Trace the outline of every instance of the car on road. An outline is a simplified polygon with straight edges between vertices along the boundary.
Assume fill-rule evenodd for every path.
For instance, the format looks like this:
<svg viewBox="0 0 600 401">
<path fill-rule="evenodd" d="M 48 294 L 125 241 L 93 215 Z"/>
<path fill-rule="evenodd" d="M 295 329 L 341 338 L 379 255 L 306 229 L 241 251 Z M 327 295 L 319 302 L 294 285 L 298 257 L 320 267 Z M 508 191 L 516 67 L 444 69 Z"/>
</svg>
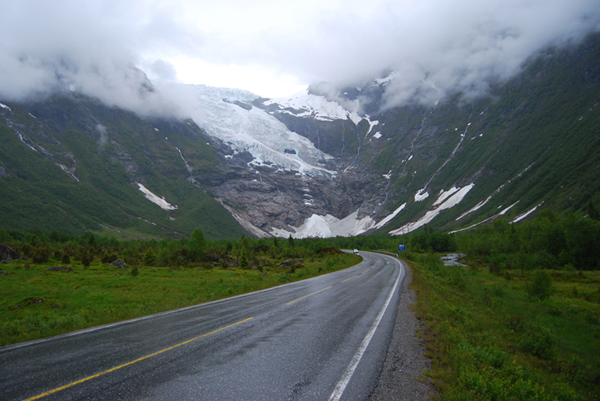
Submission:
<svg viewBox="0 0 600 401">
<path fill-rule="evenodd" d="M 359 251 L 357 250 L 359 249 L 354 249 L 353 252 L 355 255 L 360 255 Z"/>
</svg>

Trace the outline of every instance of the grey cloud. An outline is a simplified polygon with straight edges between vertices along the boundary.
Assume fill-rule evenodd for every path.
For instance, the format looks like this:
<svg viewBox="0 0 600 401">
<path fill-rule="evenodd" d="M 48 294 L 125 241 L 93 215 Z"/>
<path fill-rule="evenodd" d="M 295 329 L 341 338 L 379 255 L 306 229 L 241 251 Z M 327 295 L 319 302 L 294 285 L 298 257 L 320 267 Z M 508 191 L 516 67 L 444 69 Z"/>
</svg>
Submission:
<svg viewBox="0 0 600 401">
<path fill-rule="evenodd" d="M 43 1 L 22 0 L 3 3 L 0 15 L 0 99 L 19 100 L 57 90 L 73 90 L 97 97 L 109 104 L 130 109 L 142 114 L 166 114 L 183 115 L 186 102 L 176 98 L 179 94 L 168 85 L 153 86 L 142 72 L 132 66 L 141 66 L 157 81 L 173 81 L 177 75 L 166 59 L 182 54 L 218 63 L 257 64 L 297 76 L 307 84 L 329 80 L 334 86 L 362 85 L 390 71 L 395 71 L 395 78 L 386 87 L 384 97 L 389 107 L 415 100 L 430 105 L 457 90 L 471 97 L 485 93 L 490 83 L 513 76 L 531 54 L 546 46 L 580 39 L 586 33 L 600 29 L 600 8 L 597 0 L 409 0 L 378 3 L 378 8 L 365 13 L 356 12 L 358 1 L 346 11 L 324 13 L 315 21 L 307 21 L 293 34 L 278 34 L 270 30 L 257 39 L 241 41 L 244 46 L 232 44 L 218 34 L 202 34 L 194 28 L 181 25 L 166 5 L 161 9 L 156 1 L 93 1 L 67 0 Z M 148 54 L 160 55 L 150 60 Z"/>
<path fill-rule="evenodd" d="M 9 100 L 23 100 L 33 97 L 40 97 L 54 91 L 75 91 L 99 98 L 107 104 L 126 108 L 142 114 L 179 115 L 175 103 L 166 100 L 150 83 L 143 72 L 133 66 L 141 64 L 141 53 L 156 46 L 183 46 L 182 42 L 173 41 L 159 42 L 156 38 L 161 36 L 160 27 L 165 38 L 181 36 L 183 41 L 190 39 L 174 28 L 175 24 L 169 22 L 169 15 L 159 10 L 143 15 L 138 3 L 114 1 L 88 2 L 64 0 L 51 2 L 39 1 L 24 1 L 5 3 L 0 18 L 0 97 Z M 165 79 L 175 78 L 172 65 L 160 60 L 151 65 L 153 73 Z"/>
<path fill-rule="evenodd" d="M 387 85 L 385 96 L 389 106 L 415 101 L 431 104 L 456 91 L 461 91 L 467 96 L 475 96 L 485 93 L 490 82 L 509 78 L 519 71 L 525 60 L 535 52 L 547 46 L 579 40 L 584 34 L 600 29 L 600 10 L 597 0 L 531 0 L 527 1 L 507 0 L 464 0 L 460 1 L 425 0 L 417 2 L 391 2 L 366 19 L 356 14 L 325 16 L 317 25 L 308 28 L 300 39 L 276 38 L 271 41 L 278 51 L 274 52 L 273 62 L 311 82 L 322 80 L 334 82 L 338 86 L 357 85 L 378 77 L 385 71 L 396 70 L 395 79 Z"/>
</svg>

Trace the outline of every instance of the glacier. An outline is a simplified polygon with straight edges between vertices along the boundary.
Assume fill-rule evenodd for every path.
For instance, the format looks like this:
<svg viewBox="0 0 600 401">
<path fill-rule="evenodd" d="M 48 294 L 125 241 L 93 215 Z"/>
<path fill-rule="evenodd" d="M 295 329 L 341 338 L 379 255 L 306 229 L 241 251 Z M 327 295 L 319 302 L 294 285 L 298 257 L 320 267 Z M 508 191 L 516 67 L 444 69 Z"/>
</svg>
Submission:
<svg viewBox="0 0 600 401">
<path fill-rule="evenodd" d="M 283 170 L 294 171 L 311 176 L 319 176 L 334 177 L 336 172 L 327 169 L 322 165 L 333 157 L 319 150 L 306 138 L 290 130 L 282 123 L 264 110 L 251 104 L 260 97 L 250 92 L 236 89 L 218 88 L 200 85 L 188 85 L 185 90 L 190 91 L 195 103 L 192 105 L 191 117 L 196 124 L 210 135 L 218 138 L 230 146 L 236 152 L 248 152 L 255 158 L 249 164 L 250 166 L 273 165 Z M 296 152 L 289 154 L 289 149 Z"/>
</svg>

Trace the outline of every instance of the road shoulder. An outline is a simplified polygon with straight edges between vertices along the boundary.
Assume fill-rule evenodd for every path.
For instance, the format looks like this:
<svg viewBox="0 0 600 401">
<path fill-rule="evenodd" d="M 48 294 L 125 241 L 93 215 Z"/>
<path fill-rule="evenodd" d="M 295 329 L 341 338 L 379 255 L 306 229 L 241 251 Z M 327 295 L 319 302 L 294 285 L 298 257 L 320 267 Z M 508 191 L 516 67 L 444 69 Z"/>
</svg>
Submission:
<svg viewBox="0 0 600 401">
<path fill-rule="evenodd" d="M 409 267 L 405 265 L 407 269 L 403 284 L 394 328 L 387 354 L 377 386 L 371 395 L 369 399 L 375 401 L 425 400 L 433 398 L 436 394 L 434 387 L 429 383 L 421 380 L 422 373 L 430 367 L 430 362 L 424 355 L 426 348 L 425 344 L 416 334 L 417 330 L 422 329 L 422 325 L 416 317 L 410 306 L 416 302 L 416 292 L 408 287 L 412 280 L 412 273 Z"/>
</svg>

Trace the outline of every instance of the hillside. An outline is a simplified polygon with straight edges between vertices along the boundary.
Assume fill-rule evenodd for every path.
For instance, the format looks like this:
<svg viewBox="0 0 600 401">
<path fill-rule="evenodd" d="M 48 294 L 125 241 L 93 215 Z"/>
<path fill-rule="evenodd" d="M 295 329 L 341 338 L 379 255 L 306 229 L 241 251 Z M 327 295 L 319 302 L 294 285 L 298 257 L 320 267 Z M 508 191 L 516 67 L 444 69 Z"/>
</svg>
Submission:
<svg viewBox="0 0 600 401">
<path fill-rule="evenodd" d="M 164 119 L 142 119 L 130 112 L 106 106 L 97 100 L 71 93 L 62 93 L 37 102 L 4 105 L 0 110 L 0 210 L 0 228 L 23 230 L 35 229 L 53 230 L 78 234 L 88 231 L 103 232 L 136 237 L 176 237 L 187 235 L 200 226 L 210 238 L 228 238 L 241 235 L 243 231 L 226 210 L 200 187 L 192 183 L 191 171 L 208 176 L 219 169 L 217 157 L 206 136 L 193 122 Z"/>
<path fill-rule="evenodd" d="M 0 100 L 0 209 L 0 228 L 26 230 L 35 228 L 80 233 L 87 230 L 137 236 L 157 237 L 189 235 L 199 225 L 210 238 L 238 238 L 244 233 L 258 237 L 344 236 L 375 232 L 398 235 L 427 225 L 448 231 L 461 230 L 503 216 L 515 222 L 533 215 L 538 208 L 550 208 L 559 212 L 585 215 L 588 202 L 600 203 L 600 35 L 593 34 L 580 43 L 548 49 L 531 57 L 520 74 L 505 82 L 489 82 L 489 95 L 467 99 L 459 92 L 434 104 L 411 103 L 391 108 L 386 87 L 400 78 L 395 72 L 362 86 L 342 88 L 336 94 L 325 84 L 313 85 L 305 95 L 289 99 L 264 99 L 245 91 L 197 86 L 177 87 L 188 106 L 189 119 L 144 117 L 68 90 L 37 101 L 16 103 Z"/>
</svg>

